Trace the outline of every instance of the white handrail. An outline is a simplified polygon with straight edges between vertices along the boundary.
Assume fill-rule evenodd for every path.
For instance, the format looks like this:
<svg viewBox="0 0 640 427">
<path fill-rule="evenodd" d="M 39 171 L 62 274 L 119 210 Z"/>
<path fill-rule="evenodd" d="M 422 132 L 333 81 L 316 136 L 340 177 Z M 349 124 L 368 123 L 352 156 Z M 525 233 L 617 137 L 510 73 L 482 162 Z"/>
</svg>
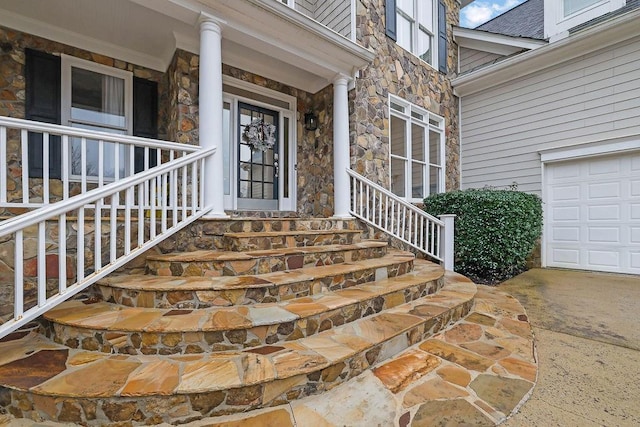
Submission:
<svg viewBox="0 0 640 427">
<path fill-rule="evenodd" d="M 0 223 L 0 238 L 13 235 L 15 243 L 13 316 L 0 325 L 0 339 L 16 329 L 84 289 L 205 214 L 211 207 L 203 207 L 202 180 L 204 173 L 204 159 L 214 153 L 216 148 L 191 153 L 148 170 L 38 209 Z M 67 243 L 72 241 L 70 232 L 76 223 L 75 265 L 69 254 L 74 255 L 73 251 L 68 251 Z M 25 259 L 27 240 L 35 241 L 36 254 Z M 115 203 L 107 204 L 102 201 L 120 197 L 125 201 L 122 207 Z M 94 211 L 94 218 L 85 222 L 87 209 Z M 154 196 L 147 201 L 142 201 L 148 194 L 147 187 Z M 57 233 L 47 233 L 47 228 L 57 227 Z M 93 262 L 85 262 L 86 256 L 93 256 Z M 103 242 L 102 233 L 108 233 Z M 103 226 L 108 226 L 108 231 L 103 231 Z M 104 210 L 107 218 L 101 217 Z M 139 203 L 132 203 L 137 197 Z"/>
<path fill-rule="evenodd" d="M 420 209 L 386 189 L 362 176 L 351 169 L 347 169 L 351 184 L 351 200 L 350 213 L 360 219 L 434 259 L 444 262 L 446 269 L 453 269 L 453 220 L 449 217 L 444 221 L 435 217 Z M 445 234 L 445 225 L 449 228 Z"/>
<path fill-rule="evenodd" d="M 125 177 L 200 150 L 198 146 L 71 127 L 0 116 L 0 207 L 36 208 L 67 199 L 72 195 L 119 180 Z M 43 159 L 37 160 L 30 151 L 41 146 Z M 50 169 L 56 172 L 56 176 L 51 176 Z M 148 193 L 143 200 L 148 203 Z M 36 166 L 30 163 L 35 160 Z"/>
</svg>

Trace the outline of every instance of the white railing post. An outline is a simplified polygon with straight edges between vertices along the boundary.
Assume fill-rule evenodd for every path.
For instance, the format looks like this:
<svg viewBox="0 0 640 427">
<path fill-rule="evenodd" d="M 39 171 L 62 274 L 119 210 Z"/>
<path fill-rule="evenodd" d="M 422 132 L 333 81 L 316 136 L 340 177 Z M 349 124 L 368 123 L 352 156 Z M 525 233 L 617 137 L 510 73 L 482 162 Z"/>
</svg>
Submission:
<svg viewBox="0 0 640 427">
<path fill-rule="evenodd" d="M 199 24 L 200 35 L 199 90 L 199 143 L 203 150 L 221 145 L 223 136 L 222 116 L 223 112 L 222 95 L 222 22 L 210 16 L 201 14 Z M 206 217 L 227 217 L 224 210 L 223 163 L 223 155 L 222 150 L 217 150 L 210 158 L 205 159 L 203 182 L 207 184 L 204 188 L 204 209 L 211 209 Z"/>
<path fill-rule="evenodd" d="M 444 230 L 443 237 L 441 234 L 441 253 L 444 260 L 444 266 L 446 270 L 454 271 L 454 259 L 455 257 L 454 252 L 455 220 L 456 215 L 452 214 L 439 215 L 439 217 L 444 223 Z"/>
<path fill-rule="evenodd" d="M 340 218 L 351 218 L 349 211 L 350 193 L 349 178 L 347 171 L 350 161 L 349 138 L 348 85 L 349 78 L 341 74 L 334 79 L 333 83 L 334 89 L 333 110 L 334 166 L 334 216 Z"/>
</svg>

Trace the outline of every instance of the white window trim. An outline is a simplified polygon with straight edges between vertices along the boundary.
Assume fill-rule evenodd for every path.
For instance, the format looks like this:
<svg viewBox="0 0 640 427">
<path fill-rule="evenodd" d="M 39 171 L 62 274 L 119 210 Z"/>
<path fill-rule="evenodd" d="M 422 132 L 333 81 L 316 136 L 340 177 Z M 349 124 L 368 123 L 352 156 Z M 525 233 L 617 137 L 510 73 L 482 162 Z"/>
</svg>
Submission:
<svg viewBox="0 0 640 427">
<path fill-rule="evenodd" d="M 391 122 L 391 116 L 395 116 L 405 120 L 406 132 L 405 149 L 406 155 L 405 178 L 405 195 L 404 199 L 413 203 L 422 203 L 424 198 L 431 194 L 430 167 L 439 167 L 438 186 L 436 193 L 444 192 L 445 188 L 445 122 L 444 118 L 433 113 L 394 95 L 389 95 L 389 125 Z M 425 158 L 423 162 L 427 168 L 423 176 L 423 185 L 425 192 L 422 198 L 415 198 L 411 196 L 413 195 L 410 169 L 412 161 L 411 145 L 409 136 L 411 131 L 411 124 L 417 124 L 423 127 L 426 133 L 426 138 L 424 150 Z M 440 155 L 439 164 L 433 163 L 430 157 L 429 143 L 430 131 L 436 131 L 440 136 Z M 391 154 L 391 132 L 389 132 L 389 190 L 391 191 L 391 182 L 392 178 L 391 173 L 391 157 L 402 158 Z M 405 112 L 403 113 L 396 110 L 391 107 L 391 102 L 405 108 Z M 412 112 L 418 113 L 424 117 L 424 120 L 419 120 L 412 116 Z M 437 125 L 431 124 L 432 120 L 437 122 Z"/>
<path fill-rule="evenodd" d="M 67 126 L 71 126 L 71 86 L 72 88 L 71 71 L 72 67 L 80 68 L 102 74 L 124 79 L 125 126 L 121 129 L 126 131 L 126 135 L 132 135 L 133 131 L 133 73 L 127 71 L 85 60 L 64 54 L 61 54 L 61 123 Z M 131 172 L 128 170 L 129 162 L 129 150 L 125 150 L 125 177 Z M 70 169 L 67 176 L 72 181 L 81 181 L 82 175 L 73 174 Z M 101 179 L 94 175 L 85 177 L 87 182 L 97 182 Z M 111 182 L 115 179 L 103 177 L 104 181 Z M 73 155 L 70 148 L 69 156 Z"/>
<path fill-rule="evenodd" d="M 437 37 L 438 25 L 438 0 L 427 0 L 431 3 L 432 11 L 432 32 L 425 28 L 425 31 L 431 36 L 431 48 L 432 64 L 424 60 L 416 53 L 418 49 L 418 35 L 420 31 L 420 23 L 418 19 L 419 14 L 418 7 L 424 4 L 424 0 L 412 0 L 413 4 L 413 17 L 407 17 L 413 21 L 412 38 L 412 47 L 409 49 L 399 44 L 398 45 L 417 58 L 423 63 L 437 71 L 438 69 L 438 41 Z M 397 2 L 396 4 L 396 14 L 400 14 L 407 15 L 400 8 Z M 396 17 L 396 29 L 398 32 L 398 20 Z"/>
<path fill-rule="evenodd" d="M 564 4 L 563 0 L 544 0 L 544 28 L 545 38 L 549 38 L 551 42 L 564 38 L 568 35 L 568 30 L 578 25 L 625 6 L 627 0 L 602 0 L 596 3 L 574 13 L 566 17 L 564 15 Z"/>
</svg>

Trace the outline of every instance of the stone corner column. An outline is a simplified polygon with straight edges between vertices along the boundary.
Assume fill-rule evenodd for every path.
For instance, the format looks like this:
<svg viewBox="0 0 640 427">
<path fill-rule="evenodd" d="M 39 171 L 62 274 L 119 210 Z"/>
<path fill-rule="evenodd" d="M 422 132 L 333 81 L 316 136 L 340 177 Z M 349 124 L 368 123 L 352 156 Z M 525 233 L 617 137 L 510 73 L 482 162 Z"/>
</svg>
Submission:
<svg viewBox="0 0 640 427">
<path fill-rule="evenodd" d="M 349 129 L 348 90 L 349 77 L 339 73 L 333 80 L 334 91 L 333 104 L 333 131 L 334 147 L 333 151 L 334 157 L 334 217 L 339 218 L 353 218 L 349 212 L 349 208 L 351 200 L 350 182 L 347 170 L 350 166 Z"/>
<path fill-rule="evenodd" d="M 204 149 L 216 147 L 216 151 L 212 155 L 205 159 L 205 170 L 202 178 L 204 183 L 204 209 L 210 209 L 204 218 L 227 218 L 224 208 L 223 165 L 223 153 L 222 149 L 223 137 L 222 117 L 223 112 L 222 71 L 222 26 L 224 22 L 212 16 L 201 14 L 198 22 L 200 35 L 199 86 L 199 144 Z"/>
</svg>

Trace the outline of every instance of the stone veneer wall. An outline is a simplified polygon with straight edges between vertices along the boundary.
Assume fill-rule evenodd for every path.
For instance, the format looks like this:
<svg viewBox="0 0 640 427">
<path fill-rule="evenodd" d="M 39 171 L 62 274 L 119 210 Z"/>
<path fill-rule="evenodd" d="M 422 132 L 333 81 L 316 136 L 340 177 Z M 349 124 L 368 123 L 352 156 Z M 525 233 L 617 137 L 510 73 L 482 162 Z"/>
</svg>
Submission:
<svg viewBox="0 0 640 427">
<path fill-rule="evenodd" d="M 445 118 L 446 132 L 446 149 L 445 182 L 447 190 L 459 189 L 459 103 L 453 92 L 449 79 L 457 69 L 457 46 L 453 43 L 452 25 L 458 25 L 459 0 L 447 0 L 448 75 L 444 75 L 415 56 L 405 51 L 385 34 L 385 0 L 357 0 L 356 36 L 359 43 L 365 47 L 373 49 L 377 54 L 372 64 L 360 71 L 360 77 L 356 82 L 356 90 L 350 93 L 351 164 L 355 171 L 389 189 L 389 114 L 388 95 L 393 94 Z"/>
</svg>

